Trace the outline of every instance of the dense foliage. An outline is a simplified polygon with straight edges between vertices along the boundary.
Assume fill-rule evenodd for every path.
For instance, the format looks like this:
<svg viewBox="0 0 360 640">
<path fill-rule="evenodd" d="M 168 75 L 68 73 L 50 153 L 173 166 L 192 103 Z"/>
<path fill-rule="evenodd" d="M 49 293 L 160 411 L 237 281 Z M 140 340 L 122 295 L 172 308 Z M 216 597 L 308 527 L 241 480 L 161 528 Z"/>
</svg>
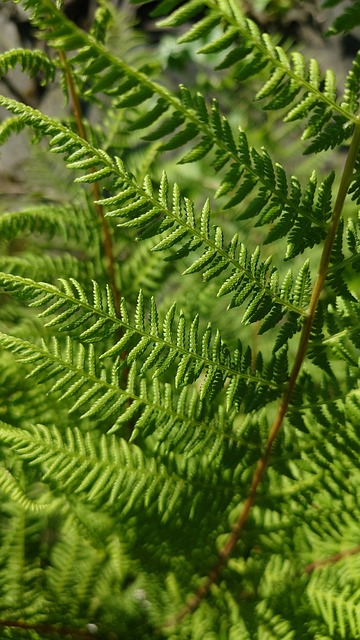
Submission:
<svg viewBox="0 0 360 640">
<path fill-rule="evenodd" d="M 100 0 L 89 31 L 74 24 L 53 0 L 22 0 L 37 36 L 38 48 L 9 50 L 0 55 L 0 70 L 3 75 L 18 67 L 47 86 L 61 85 L 69 109 L 57 119 L 13 97 L 0 96 L 0 105 L 10 112 L 0 126 L 0 142 L 24 130 L 32 132 L 34 170 L 24 200 L 13 202 L 0 216 L 1 249 L 0 368 L 0 492 L 0 637 L 42 640 L 56 637 L 270 640 L 358 638 L 360 634 L 359 459 L 360 242 L 359 237 L 360 53 L 356 56 L 340 93 L 335 76 L 276 36 L 265 33 L 241 10 L 239 0 L 161 0 L 152 11 L 162 30 L 159 43 L 150 44 L 126 15 L 105 0 Z M 354 19 L 350 8 L 334 22 L 333 32 L 349 29 Z"/>
</svg>

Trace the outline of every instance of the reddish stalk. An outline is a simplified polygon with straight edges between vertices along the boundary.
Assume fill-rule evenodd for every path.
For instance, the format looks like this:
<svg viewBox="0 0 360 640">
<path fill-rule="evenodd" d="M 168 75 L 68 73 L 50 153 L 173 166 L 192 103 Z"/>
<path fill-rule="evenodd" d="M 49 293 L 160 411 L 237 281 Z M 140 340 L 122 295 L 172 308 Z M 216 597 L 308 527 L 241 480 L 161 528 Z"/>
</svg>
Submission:
<svg viewBox="0 0 360 640">
<path fill-rule="evenodd" d="M 339 553 L 335 554 L 334 555 L 324 559 L 316 561 L 307 565 L 304 569 L 305 573 L 311 574 L 314 570 L 330 564 L 334 564 L 339 561 L 346 557 L 354 555 L 360 553 L 360 545 L 359 545 Z"/>
<path fill-rule="evenodd" d="M 116 284 L 115 265 L 112 240 L 109 225 L 104 213 L 103 205 L 94 204 L 95 209 L 100 221 L 102 227 L 104 252 L 106 259 L 110 285 L 112 290 L 114 300 L 114 304 L 117 316 L 120 317 L 120 294 Z M 80 102 L 71 70 L 64 52 L 58 51 L 59 57 L 63 65 L 72 106 L 73 113 L 79 136 L 86 141 L 88 140 L 86 131 L 83 122 L 83 116 Z M 93 198 L 95 202 L 101 199 L 100 191 L 98 182 L 92 182 Z M 91 174 L 96 169 L 90 169 Z"/>
<path fill-rule="evenodd" d="M 90 640 L 94 640 L 94 634 L 87 630 L 75 629 L 71 627 L 64 626 L 60 627 L 44 623 L 27 623 L 23 621 L 19 621 L 8 619 L 0 619 L 0 627 L 15 628 L 34 631 L 39 633 L 50 634 L 55 634 L 72 638 L 84 638 Z"/>
<path fill-rule="evenodd" d="M 217 561 L 202 584 L 196 592 L 176 615 L 164 623 L 163 627 L 170 627 L 177 624 L 189 613 L 195 610 L 207 595 L 211 587 L 217 580 L 221 571 L 227 563 L 239 539 L 252 507 L 255 502 L 258 489 L 269 463 L 273 444 L 281 428 L 289 406 L 293 390 L 305 358 L 317 307 L 327 274 L 332 250 L 336 235 L 346 195 L 353 178 L 353 173 L 360 142 L 360 123 L 356 125 L 342 175 L 336 200 L 322 252 L 317 276 L 313 288 L 307 313 L 301 333 L 297 351 L 287 386 L 282 397 L 278 410 L 269 432 L 262 457 L 258 461 L 251 482 L 249 491 L 239 516 L 230 533 L 225 543 L 219 552 Z"/>
</svg>

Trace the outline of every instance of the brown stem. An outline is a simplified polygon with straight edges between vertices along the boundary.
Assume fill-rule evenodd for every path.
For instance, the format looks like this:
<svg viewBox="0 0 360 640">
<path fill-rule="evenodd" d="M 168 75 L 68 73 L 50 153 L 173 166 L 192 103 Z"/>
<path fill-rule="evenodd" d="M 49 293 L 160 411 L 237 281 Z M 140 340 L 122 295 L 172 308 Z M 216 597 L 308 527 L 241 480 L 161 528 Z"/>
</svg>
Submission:
<svg viewBox="0 0 360 640">
<path fill-rule="evenodd" d="M 251 509 L 254 504 L 259 486 L 269 463 L 272 446 L 282 426 L 300 370 L 304 361 L 318 303 L 325 281 L 335 238 L 346 195 L 353 178 L 354 166 L 360 143 L 360 124 L 357 123 L 346 160 L 327 235 L 324 244 L 317 276 L 313 288 L 308 310 L 301 333 L 297 351 L 287 386 L 285 390 L 276 415 L 269 432 L 263 455 L 258 461 L 251 482 L 249 492 L 239 516 L 225 543 L 219 552 L 217 561 L 202 584 L 197 591 L 174 617 L 164 623 L 164 627 L 172 626 L 178 623 L 189 613 L 196 609 L 208 593 L 212 585 L 216 582 L 221 571 L 226 564 L 238 541 Z"/>
<path fill-rule="evenodd" d="M 115 308 L 118 318 L 120 315 L 120 296 L 118 288 L 116 284 L 115 265 L 112 240 L 109 225 L 104 213 L 102 205 L 95 204 L 95 209 L 100 220 L 103 234 L 103 245 L 108 267 L 109 280 L 113 295 Z M 63 65 L 72 106 L 73 113 L 79 135 L 83 140 L 87 141 L 87 134 L 83 122 L 83 116 L 79 97 L 75 85 L 71 70 L 64 52 L 58 51 L 59 57 Z M 101 198 L 98 181 L 92 183 L 93 197 L 95 202 Z M 92 168 L 90 172 L 96 171 Z"/>
<path fill-rule="evenodd" d="M 304 570 L 305 572 L 309 574 L 316 569 L 329 564 L 333 564 L 337 562 L 346 557 L 360 553 L 360 544 L 352 548 L 336 554 L 325 559 L 316 561 L 307 565 Z"/>
<path fill-rule="evenodd" d="M 8 619 L 0 619 L 0 627 L 17 628 L 27 630 L 35 631 L 39 633 L 50 634 L 56 634 L 61 636 L 65 636 L 73 638 L 85 638 L 90 640 L 94 640 L 94 634 L 88 631 L 65 626 L 60 627 L 44 623 L 27 623 L 23 621 L 19 621 Z"/>
</svg>

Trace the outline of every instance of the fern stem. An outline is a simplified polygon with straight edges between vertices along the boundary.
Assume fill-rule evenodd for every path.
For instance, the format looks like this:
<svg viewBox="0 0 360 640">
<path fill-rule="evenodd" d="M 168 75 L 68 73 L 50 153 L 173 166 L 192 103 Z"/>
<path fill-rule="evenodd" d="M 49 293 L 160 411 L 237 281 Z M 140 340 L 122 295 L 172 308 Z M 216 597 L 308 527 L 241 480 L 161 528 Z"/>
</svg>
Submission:
<svg viewBox="0 0 360 640">
<path fill-rule="evenodd" d="M 343 559 L 343 558 L 358 554 L 360 553 L 360 544 L 350 549 L 345 550 L 327 558 L 320 560 L 314 562 L 309 564 L 305 567 L 304 572 L 310 574 L 316 569 L 329 564 L 333 564 Z"/>
<path fill-rule="evenodd" d="M 113 245 L 109 225 L 104 213 L 103 206 L 98 204 L 94 204 L 95 210 L 100 220 L 103 234 L 103 245 L 105 257 L 106 257 L 109 277 L 109 282 L 113 293 L 115 309 L 118 317 L 120 317 L 120 294 L 116 282 L 114 253 L 113 252 Z M 65 72 L 66 80 L 72 105 L 73 113 L 78 133 L 83 140 L 88 141 L 87 134 L 84 126 L 82 110 L 79 97 L 75 85 L 72 73 L 66 55 L 63 51 L 57 51 Z M 98 182 L 92 182 L 93 198 L 95 202 L 101 199 L 101 196 Z M 92 168 L 90 172 L 96 171 Z"/>
<path fill-rule="evenodd" d="M 33 624 L 22 621 L 9 619 L 0 619 L 0 627 L 11 628 L 16 628 L 24 630 L 34 631 L 43 634 L 53 634 L 61 636 L 65 636 L 68 638 L 80 638 L 93 639 L 95 635 L 89 631 L 67 627 L 61 627 L 53 625 L 41 623 L 33 623 Z"/>
<path fill-rule="evenodd" d="M 239 516 L 225 543 L 219 552 L 217 561 L 209 573 L 204 582 L 178 613 L 171 619 L 165 622 L 164 627 L 172 626 L 178 623 L 189 613 L 195 610 L 207 595 L 211 587 L 217 580 L 221 571 L 226 564 L 236 545 L 249 515 L 251 509 L 254 504 L 259 486 L 269 464 L 273 444 L 281 428 L 289 406 L 293 390 L 305 358 L 318 303 L 326 279 L 332 250 L 344 203 L 347 193 L 353 178 L 355 163 L 360 144 L 360 121 L 357 122 L 347 156 L 338 191 L 329 227 L 322 251 L 319 267 L 301 334 L 297 351 L 287 386 L 285 390 L 276 415 L 269 432 L 262 457 L 258 461 L 251 482 L 249 492 Z"/>
</svg>

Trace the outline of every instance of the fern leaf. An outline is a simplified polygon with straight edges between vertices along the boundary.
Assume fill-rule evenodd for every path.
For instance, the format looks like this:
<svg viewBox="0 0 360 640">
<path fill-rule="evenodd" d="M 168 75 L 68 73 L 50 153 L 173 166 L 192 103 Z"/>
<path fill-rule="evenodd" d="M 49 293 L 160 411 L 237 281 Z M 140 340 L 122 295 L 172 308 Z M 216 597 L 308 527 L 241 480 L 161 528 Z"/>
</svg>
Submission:
<svg viewBox="0 0 360 640">
<path fill-rule="evenodd" d="M 186 390 L 178 400 L 170 402 L 166 395 L 166 389 L 154 378 L 152 389 L 148 389 L 145 380 L 139 378 L 136 367 L 132 367 L 129 374 L 127 388 L 122 390 L 118 383 L 118 372 L 115 364 L 110 375 L 96 363 L 94 349 L 84 347 L 68 340 L 64 347 L 55 339 L 49 347 L 45 345 L 41 347 L 19 338 L 0 334 L 1 345 L 15 354 L 22 363 L 32 365 L 29 374 L 40 383 L 51 381 L 52 392 L 61 400 L 67 400 L 68 410 L 84 419 L 90 417 L 93 422 L 100 422 L 103 429 L 106 424 L 110 433 L 120 430 L 132 409 L 126 413 L 126 407 L 134 403 L 140 412 L 134 421 L 134 438 L 140 431 L 144 438 L 156 430 L 159 441 L 168 436 L 170 431 L 177 434 L 172 440 L 172 447 L 178 447 L 180 451 L 194 445 L 193 454 L 196 452 L 195 444 L 198 439 L 199 430 L 205 430 L 210 439 L 227 437 L 222 431 L 218 418 L 213 412 L 213 408 L 208 407 L 210 424 L 206 424 L 198 419 L 204 410 L 202 403 L 188 397 Z"/>
<path fill-rule="evenodd" d="M 56 66 L 46 53 L 40 50 L 16 49 L 11 50 L 0 54 L 0 73 L 3 75 L 7 74 L 9 70 L 13 69 L 16 65 L 20 65 L 22 71 L 27 73 L 32 77 L 41 73 L 42 77 L 42 84 L 46 84 L 46 82 L 54 81 Z"/>
<path fill-rule="evenodd" d="M 10 136 L 14 133 L 18 134 L 24 129 L 25 125 L 20 118 L 16 117 L 8 117 L 1 123 L 0 128 L 0 144 L 3 145 L 8 140 Z"/>
<path fill-rule="evenodd" d="M 197 100 L 197 113 L 194 122 L 194 109 L 187 109 L 182 100 L 178 102 L 174 114 L 153 133 L 147 135 L 147 139 L 156 139 L 174 131 L 189 117 L 190 122 L 164 145 L 168 148 L 174 148 L 195 137 L 197 133 L 205 132 L 205 137 L 195 144 L 195 148 L 186 155 L 191 159 L 208 153 L 214 143 L 220 147 L 224 155 L 221 166 L 231 158 L 239 168 L 238 173 L 231 172 L 230 177 L 234 189 L 236 185 L 235 175 L 239 178 L 244 173 L 246 179 L 235 196 L 229 202 L 227 206 L 235 206 L 254 186 L 259 181 L 261 186 L 258 198 L 254 200 L 254 205 L 241 214 L 241 217 L 255 216 L 268 204 L 269 193 L 273 194 L 273 200 L 269 206 L 273 217 L 279 216 L 284 205 L 291 209 L 297 216 L 298 209 L 295 202 L 287 199 L 282 188 L 278 189 L 273 173 L 266 177 L 266 165 L 270 163 L 268 158 L 262 159 L 253 149 L 251 159 L 246 137 L 241 131 L 238 150 L 226 119 L 221 121 L 217 105 L 213 105 L 213 132 L 212 141 L 209 135 L 209 129 L 204 119 L 204 106 L 202 100 Z M 82 168 L 93 169 L 90 173 L 77 178 L 77 182 L 93 182 L 109 176 L 112 172 L 110 159 L 104 152 L 100 153 L 57 122 L 48 118 L 29 108 L 21 107 L 14 101 L 2 98 L 1 103 L 16 114 L 21 114 L 21 119 L 31 126 L 36 126 L 37 130 L 42 130 L 44 134 L 53 136 L 52 147 L 53 152 L 66 154 L 69 168 Z M 304 209 L 303 215 L 313 220 L 317 218 Z M 162 91 L 160 97 L 167 102 L 168 95 Z M 262 218 L 264 225 L 268 218 L 267 209 Z M 215 165 L 216 171 L 220 168 L 217 159 Z M 224 185 L 230 180 L 226 175 Z M 101 168 L 96 168 L 100 162 Z"/>
<path fill-rule="evenodd" d="M 23 509 L 33 511 L 40 511 L 46 509 L 48 505 L 38 503 L 30 499 L 23 490 L 18 482 L 10 471 L 4 467 L 0 465 L 0 488 L 1 492 L 9 496 L 11 500 L 20 505 Z"/>
<path fill-rule="evenodd" d="M 344 11 L 336 18 L 329 31 L 329 35 L 350 31 L 359 24 L 359 14 L 360 4 L 359 0 L 354 0 L 352 5 L 345 7 Z M 329 4 L 325 2 L 325 7 Z"/>
<path fill-rule="evenodd" d="M 350 595 L 347 590 L 338 590 L 333 587 L 329 589 L 328 585 L 324 586 L 324 577 L 320 576 L 311 580 L 306 592 L 312 607 L 316 614 L 320 615 L 323 619 L 330 635 L 338 633 L 341 638 L 347 638 L 349 633 L 354 637 L 359 633 L 359 593 L 356 591 Z"/>
<path fill-rule="evenodd" d="M 177 259 L 198 249 L 200 243 L 206 246 L 202 256 L 196 260 L 194 264 L 186 270 L 186 273 L 202 270 L 204 279 L 210 280 L 226 270 L 229 265 L 235 267 L 239 277 L 233 280 L 240 286 L 242 280 L 249 281 L 248 295 L 235 303 L 240 305 L 251 292 L 250 283 L 252 283 L 254 296 L 262 289 L 272 298 L 274 302 L 288 304 L 279 297 L 277 293 L 268 289 L 265 275 L 268 269 L 264 265 L 256 269 L 249 269 L 247 265 L 248 259 L 243 247 L 237 259 L 235 252 L 237 242 L 236 235 L 225 249 L 222 245 L 220 228 L 215 232 L 214 239 L 210 236 L 208 228 L 209 212 L 208 202 L 204 205 L 200 220 L 200 231 L 197 228 L 192 207 L 185 203 L 186 212 L 185 216 L 181 215 L 181 200 L 176 186 L 173 194 L 174 207 L 173 211 L 164 207 L 161 203 L 164 199 L 162 194 L 164 190 L 165 178 L 163 178 L 163 185 L 160 189 L 159 197 L 160 203 L 153 196 L 147 205 L 144 190 L 140 190 L 130 175 L 118 164 L 119 170 L 122 174 L 126 189 L 122 191 L 119 197 L 123 207 L 113 211 L 110 214 L 130 218 L 130 220 L 122 223 L 123 226 L 137 226 L 152 220 L 161 213 L 167 217 L 172 223 L 177 225 L 178 229 L 170 234 L 167 240 L 163 240 L 152 249 L 159 250 L 175 246 L 176 240 L 183 240 L 191 234 L 191 240 L 178 252 L 173 254 L 172 258 Z M 159 233 L 159 223 L 153 226 L 152 235 Z M 123 201 L 128 189 L 130 200 L 128 205 Z M 132 199 L 137 190 L 139 197 L 139 201 Z M 148 212 L 144 211 L 143 206 L 152 206 Z M 109 203 L 115 203 L 112 196 Z M 302 315 L 302 311 L 298 306 L 298 312 Z M 101 201 L 106 207 L 106 200 Z"/>
<path fill-rule="evenodd" d="M 27 235 L 36 231 L 42 233 L 47 234 L 51 237 L 57 234 L 61 234 L 66 240 L 70 240 L 72 235 L 76 238 L 83 237 L 85 233 L 87 237 L 94 236 L 95 231 L 92 227 L 85 210 L 79 206 L 64 205 L 60 206 L 49 205 L 36 207 L 9 213 L 3 213 L 0 219 L 0 229 L 3 240 L 9 240 L 23 235 Z"/>
<path fill-rule="evenodd" d="M 141 504 L 152 510 L 156 509 L 166 522 L 180 504 L 191 512 L 191 497 L 194 490 L 190 481 L 192 470 L 191 458 L 187 465 L 179 465 L 176 460 L 167 459 L 162 456 L 158 462 L 147 458 L 138 446 L 109 436 L 88 433 L 84 436 L 79 429 L 67 430 L 63 436 L 55 427 L 45 428 L 40 425 L 24 430 L 15 429 L 3 424 L 0 429 L 3 441 L 12 446 L 21 458 L 41 469 L 43 481 L 49 481 L 54 488 L 60 486 L 70 496 L 74 493 L 95 504 L 104 503 L 126 515 Z M 217 487 L 215 482 L 210 481 L 209 490 L 209 505 L 211 499 L 217 501 L 216 494 L 224 491 L 231 492 L 231 483 L 225 488 Z M 196 512 L 192 508 L 193 518 Z"/>
<path fill-rule="evenodd" d="M 40 318 L 57 314 L 47 322 L 46 326 L 77 333 L 81 341 L 93 344 L 116 333 L 121 328 L 123 335 L 115 344 L 100 355 L 101 360 L 120 354 L 127 349 L 127 362 L 132 362 L 142 357 L 144 363 L 140 369 L 143 373 L 153 366 L 153 376 L 163 375 L 176 359 L 181 359 L 176 378 L 178 386 L 188 385 L 198 379 L 203 370 L 210 369 L 223 377 L 223 385 L 227 377 L 243 378 L 244 382 L 242 396 L 245 400 L 247 383 L 252 394 L 254 383 L 262 388 L 264 394 L 268 388 L 271 398 L 277 386 L 273 387 L 270 375 L 269 380 L 250 373 L 251 362 L 238 362 L 237 352 L 233 360 L 229 357 L 227 347 L 218 335 L 219 347 L 212 346 L 210 326 L 202 336 L 197 336 L 197 318 L 187 329 L 185 318 L 181 314 L 178 324 L 175 323 L 175 307 L 170 308 L 166 315 L 162 327 L 157 319 L 157 311 L 153 300 L 149 327 L 145 323 L 145 310 L 143 297 L 139 297 L 134 319 L 131 322 L 124 300 L 121 306 L 121 319 L 116 318 L 112 308 L 107 309 L 101 300 L 95 307 L 79 283 L 63 281 L 65 293 L 53 286 L 10 275 L 2 275 L 1 280 L 2 286 L 28 302 L 34 307 L 46 307 L 40 314 Z M 71 363 L 75 357 L 69 354 L 70 360 L 67 367 L 63 359 L 64 367 L 76 372 Z M 57 363 L 51 357 L 45 375 L 52 375 L 51 361 Z M 40 349 L 39 355 L 40 363 L 47 356 Z M 156 344 L 156 349 L 150 355 L 148 351 Z M 116 395 L 114 388 L 111 384 L 108 388 Z M 61 381 L 56 383 L 56 389 L 60 389 Z M 64 384 L 68 381 L 64 370 Z M 121 398 L 125 391 L 119 390 Z M 41 364 L 38 375 L 42 375 Z M 154 352 L 159 356 L 155 361 Z M 202 344 L 201 348 L 197 346 L 198 342 Z M 96 413 L 101 406 L 97 405 Z M 123 400 L 119 399 L 119 407 Z M 95 292 L 97 286 L 94 282 Z"/>
<path fill-rule="evenodd" d="M 330 128 L 322 132 L 321 128 L 314 132 L 308 129 L 307 136 L 312 135 L 316 138 L 307 152 L 318 151 L 331 147 L 331 135 L 335 135 L 336 140 L 342 142 L 351 134 L 343 124 L 349 121 L 353 123 L 355 111 L 352 106 L 348 111 L 345 105 L 350 104 L 347 99 L 341 103 L 337 103 L 334 85 L 334 77 L 331 71 L 325 74 L 325 80 L 323 90 L 320 85 L 319 68 L 316 61 L 312 61 L 307 69 L 303 56 L 295 51 L 290 56 L 266 34 L 261 34 L 253 22 L 245 18 L 233 1 L 215 8 L 210 2 L 206 3 L 208 11 L 205 19 L 218 15 L 225 23 L 224 36 L 208 46 L 203 47 L 200 51 L 205 54 L 226 49 L 237 41 L 236 34 L 240 40 L 227 54 L 222 66 L 236 65 L 235 76 L 242 81 L 266 67 L 270 70 L 270 78 L 258 93 L 258 99 L 268 98 L 265 109 L 276 109 L 290 105 L 289 120 L 299 117 L 303 117 L 318 109 L 319 105 L 329 109 L 329 120 L 332 112 L 337 117 L 329 124 Z M 194 25 L 191 31 L 193 40 L 197 34 Z M 172 17 L 166 22 L 172 25 Z"/>
</svg>

